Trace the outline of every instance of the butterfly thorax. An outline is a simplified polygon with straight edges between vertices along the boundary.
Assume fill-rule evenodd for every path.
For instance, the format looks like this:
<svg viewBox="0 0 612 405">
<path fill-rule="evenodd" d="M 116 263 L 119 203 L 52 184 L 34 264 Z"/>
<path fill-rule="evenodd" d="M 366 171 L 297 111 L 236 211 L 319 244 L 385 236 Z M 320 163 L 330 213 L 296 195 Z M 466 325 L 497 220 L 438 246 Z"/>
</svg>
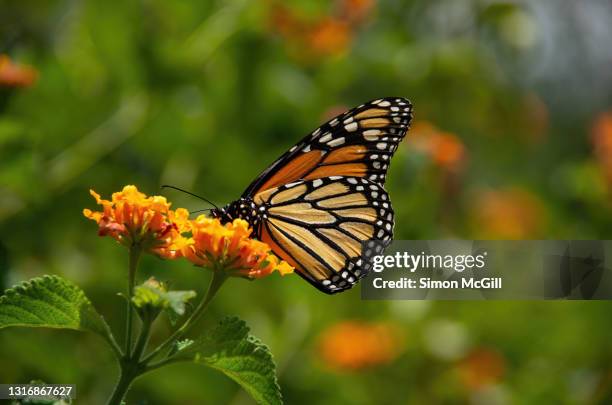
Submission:
<svg viewBox="0 0 612 405">
<path fill-rule="evenodd" d="M 224 224 L 230 222 L 238 218 L 247 221 L 254 230 L 257 236 L 259 233 L 259 227 L 262 218 L 265 215 L 266 207 L 257 205 L 251 198 L 244 197 L 232 202 L 221 208 L 212 210 L 211 214 L 213 218 L 217 218 Z"/>
</svg>

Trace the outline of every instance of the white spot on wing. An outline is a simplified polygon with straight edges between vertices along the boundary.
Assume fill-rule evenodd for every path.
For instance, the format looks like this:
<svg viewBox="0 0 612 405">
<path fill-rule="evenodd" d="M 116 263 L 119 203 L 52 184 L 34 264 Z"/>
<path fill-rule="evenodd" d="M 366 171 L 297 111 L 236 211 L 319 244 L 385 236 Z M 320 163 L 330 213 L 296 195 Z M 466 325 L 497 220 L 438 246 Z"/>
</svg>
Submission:
<svg viewBox="0 0 612 405">
<path fill-rule="evenodd" d="M 319 140 L 319 142 L 323 143 L 327 142 L 332 139 L 332 134 L 328 132 L 327 131 Z"/>
<path fill-rule="evenodd" d="M 375 141 L 381 133 L 381 131 L 377 129 L 370 129 L 372 130 L 367 130 L 363 132 L 364 138 L 369 141 Z"/>
<path fill-rule="evenodd" d="M 346 131 L 351 132 L 353 132 L 357 130 L 358 128 L 358 124 L 355 122 L 353 122 L 345 126 Z"/>
<path fill-rule="evenodd" d="M 335 147 L 341 145 L 345 142 L 345 138 L 344 137 L 340 137 L 338 138 L 333 140 L 327 143 L 327 145 L 331 147 Z"/>
</svg>

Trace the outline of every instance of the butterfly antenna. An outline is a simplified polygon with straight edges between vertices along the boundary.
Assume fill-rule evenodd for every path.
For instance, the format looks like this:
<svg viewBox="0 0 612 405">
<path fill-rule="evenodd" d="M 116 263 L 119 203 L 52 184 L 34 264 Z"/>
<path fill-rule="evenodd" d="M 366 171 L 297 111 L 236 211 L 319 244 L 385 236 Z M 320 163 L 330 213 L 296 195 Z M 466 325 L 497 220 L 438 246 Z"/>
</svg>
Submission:
<svg viewBox="0 0 612 405">
<path fill-rule="evenodd" d="M 209 208 L 207 209 L 202 209 L 188 212 L 191 214 L 194 214 L 207 211 L 211 211 L 213 209 Z"/>
<path fill-rule="evenodd" d="M 186 190 L 182 189 L 181 188 L 169 185 L 162 185 L 161 187 L 162 189 L 167 188 L 175 189 L 176 190 L 187 194 L 197 198 L 206 202 L 210 204 L 216 208 L 214 209 L 219 209 L 219 207 L 215 204 L 209 200 L 201 196 L 195 194 Z"/>
</svg>

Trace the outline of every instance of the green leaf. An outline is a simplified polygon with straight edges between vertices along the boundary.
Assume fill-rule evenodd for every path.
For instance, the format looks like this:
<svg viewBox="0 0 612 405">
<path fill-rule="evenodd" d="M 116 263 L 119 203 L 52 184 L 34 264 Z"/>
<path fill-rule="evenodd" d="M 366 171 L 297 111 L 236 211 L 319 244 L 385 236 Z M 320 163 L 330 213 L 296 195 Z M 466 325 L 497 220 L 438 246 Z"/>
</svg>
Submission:
<svg viewBox="0 0 612 405">
<path fill-rule="evenodd" d="M 141 285 L 135 287 L 132 301 L 137 308 L 143 308 L 169 309 L 177 315 L 182 316 L 185 312 L 185 306 L 187 302 L 196 296 L 195 291 L 168 291 L 165 285 L 151 277 Z"/>
<path fill-rule="evenodd" d="M 282 398 L 276 375 L 276 367 L 268 347 L 249 333 L 249 329 L 245 322 L 235 317 L 229 317 L 221 321 L 219 325 L 178 352 L 170 358 L 176 361 L 191 360 L 222 372 L 240 385 L 260 404 L 282 404 Z"/>
<path fill-rule="evenodd" d="M 166 296 L 168 300 L 170 308 L 178 315 L 183 315 L 185 312 L 185 305 L 188 301 L 196 296 L 195 291 L 169 291 Z"/>
<path fill-rule="evenodd" d="M 0 297 L 0 329 L 14 326 L 55 328 L 94 332 L 100 335 L 106 340 L 112 343 L 114 340 L 108 326 L 79 287 L 59 276 L 46 276 L 32 279 L 5 291 L 4 295 Z"/>
</svg>

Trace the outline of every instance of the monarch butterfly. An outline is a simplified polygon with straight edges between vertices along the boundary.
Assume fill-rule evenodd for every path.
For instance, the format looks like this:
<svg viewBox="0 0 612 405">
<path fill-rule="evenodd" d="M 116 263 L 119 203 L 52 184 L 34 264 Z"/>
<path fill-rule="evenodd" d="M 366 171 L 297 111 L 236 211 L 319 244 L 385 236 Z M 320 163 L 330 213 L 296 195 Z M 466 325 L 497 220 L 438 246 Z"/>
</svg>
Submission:
<svg viewBox="0 0 612 405">
<path fill-rule="evenodd" d="M 332 294 L 351 288 L 358 280 L 367 274 L 369 263 L 365 263 L 361 256 L 363 241 L 377 239 L 386 247 L 393 237 L 394 214 L 389 197 L 384 188 L 385 179 L 390 160 L 409 127 L 412 116 L 412 105 L 407 99 L 394 97 L 374 100 L 359 106 L 330 120 L 304 138 L 262 172 L 248 187 L 239 199 L 221 208 L 211 210 L 211 215 L 225 223 L 239 217 L 249 222 L 256 238 L 267 243 L 275 254 L 294 266 L 300 276 L 325 293 Z"/>
</svg>

